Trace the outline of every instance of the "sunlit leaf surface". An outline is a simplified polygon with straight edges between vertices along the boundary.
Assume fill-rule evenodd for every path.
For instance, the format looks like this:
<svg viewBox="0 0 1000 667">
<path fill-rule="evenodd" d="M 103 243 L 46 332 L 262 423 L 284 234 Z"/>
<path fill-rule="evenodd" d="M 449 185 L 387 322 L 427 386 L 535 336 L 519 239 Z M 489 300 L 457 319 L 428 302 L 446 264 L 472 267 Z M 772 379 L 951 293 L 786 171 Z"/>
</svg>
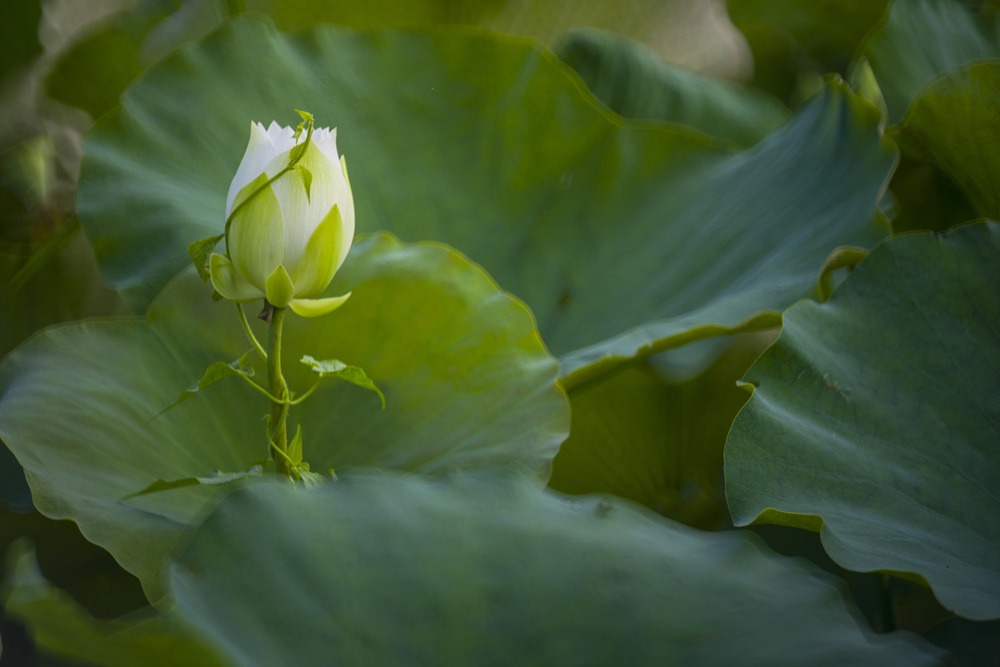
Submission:
<svg viewBox="0 0 1000 667">
<path fill-rule="evenodd" d="M 173 480 L 244 471 L 268 455 L 264 421 L 268 400 L 236 377 L 221 381 L 158 417 L 212 362 L 240 357 L 248 347 L 232 303 L 214 303 L 192 268 L 153 305 L 146 319 L 92 320 L 50 329 L 11 355 L 0 369 L 0 434 L 25 468 L 36 507 L 51 518 L 73 517 L 87 538 L 108 549 L 126 569 L 138 575 L 153 600 L 160 594 L 159 561 L 217 490 L 203 484 L 121 500 L 160 479 Z M 568 405 L 554 383 L 559 366 L 546 352 L 525 306 L 499 291 L 482 271 L 448 248 L 431 245 L 406 246 L 384 235 L 359 242 L 329 290 L 354 291 L 350 300 L 333 314 L 309 321 L 289 315 L 285 330 L 286 379 L 298 393 L 313 385 L 315 374 L 294 361 L 308 354 L 361 366 L 386 396 L 385 412 L 377 395 L 346 382 L 328 381 L 290 414 L 290 426 L 302 423 L 305 459 L 316 473 L 365 466 L 434 473 L 501 460 L 518 460 L 544 477 L 558 446 L 568 433 Z"/>
</svg>

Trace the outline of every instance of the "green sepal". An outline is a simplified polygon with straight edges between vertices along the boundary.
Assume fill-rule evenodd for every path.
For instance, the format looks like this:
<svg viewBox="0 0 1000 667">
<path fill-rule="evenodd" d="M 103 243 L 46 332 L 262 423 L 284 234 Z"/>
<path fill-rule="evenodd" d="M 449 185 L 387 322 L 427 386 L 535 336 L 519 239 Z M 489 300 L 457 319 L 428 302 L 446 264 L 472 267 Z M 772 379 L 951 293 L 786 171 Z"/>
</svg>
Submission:
<svg viewBox="0 0 1000 667">
<path fill-rule="evenodd" d="M 295 286 L 283 264 L 279 264 L 267 279 L 265 287 L 266 298 L 270 304 L 277 308 L 283 308 L 287 306 L 289 301 L 294 297 Z"/>
<path fill-rule="evenodd" d="M 207 283 L 210 278 L 210 273 L 208 267 L 208 261 L 210 256 L 219 242 L 223 239 L 224 234 L 220 234 L 215 236 L 204 238 L 188 245 L 187 249 L 189 256 L 194 264 L 203 282 Z"/>
<path fill-rule="evenodd" d="M 212 253 L 209 259 L 209 273 L 214 290 L 221 297 L 239 303 L 253 301 L 264 296 L 263 292 L 243 277 L 229 258 L 217 253 Z"/>
<path fill-rule="evenodd" d="M 351 292 L 338 297 L 320 298 L 311 299 L 307 298 L 299 299 L 292 299 L 287 305 L 299 316 L 309 318 L 313 318 L 325 315 L 340 307 L 351 296 Z"/>
<path fill-rule="evenodd" d="M 259 465 L 255 465 L 245 472 L 227 472 L 217 471 L 207 476 L 185 478 L 169 481 L 162 479 L 158 479 L 143 490 L 122 497 L 121 501 L 148 494 L 199 485 L 221 486 L 253 477 L 263 476 L 263 468 Z"/>
<path fill-rule="evenodd" d="M 338 360 L 327 360 L 319 361 L 308 354 L 301 358 L 300 362 L 310 367 L 310 369 L 321 377 L 335 377 L 366 389 L 373 391 L 380 396 L 383 411 L 386 406 L 385 398 L 383 394 L 366 374 L 362 368 L 355 366 L 349 366 Z"/>
<path fill-rule="evenodd" d="M 232 362 L 216 362 L 208 367 L 201 378 L 194 384 L 182 392 L 178 398 L 170 405 L 152 418 L 154 419 L 196 394 L 201 390 L 220 380 L 233 375 L 243 375 L 249 378 L 254 376 L 254 370 L 251 365 L 251 360 L 255 354 L 255 350 L 250 350 L 238 359 Z"/>
<path fill-rule="evenodd" d="M 224 298 L 217 290 L 213 289 L 213 291 L 211 295 L 211 300 L 214 302 L 218 302 L 224 299 Z"/>
</svg>

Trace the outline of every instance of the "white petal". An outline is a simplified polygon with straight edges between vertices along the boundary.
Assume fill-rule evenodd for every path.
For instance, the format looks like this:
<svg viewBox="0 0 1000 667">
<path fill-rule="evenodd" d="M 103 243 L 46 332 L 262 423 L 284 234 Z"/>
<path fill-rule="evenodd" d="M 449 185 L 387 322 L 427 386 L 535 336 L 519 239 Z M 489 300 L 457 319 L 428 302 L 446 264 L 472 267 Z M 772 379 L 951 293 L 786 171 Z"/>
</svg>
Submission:
<svg viewBox="0 0 1000 667">
<path fill-rule="evenodd" d="M 250 128 L 250 137 L 247 148 L 236 173 L 232 181 L 228 192 L 226 210 L 226 219 L 230 215 L 235 197 L 240 190 L 264 171 L 266 166 L 278 152 L 261 124 L 252 122 Z"/>
<path fill-rule="evenodd" d="M 335 196 L 342 218 L 342 243 L 340 247 L 340 255 L 336 263 L 336 270 L 342 265 L 351 247 L 355 231 L 355 214 L 352 190 L 350 186 L 345 157 L 341 155 L 339 163 L 340 168 L 335 179 Z"/>
<path fill-rule="evenodd" d="M 297 276 L 300 257 L 313 233 L 337 201 L 336 197 L 340 191 L 338 176 L 343 178 L 338 165 L 326 158 L 325 154 L 315 146 L 311 146 L 298 164 L 305 165 L 312 174 L 312 184 L 308 198 L 300 174 L 294 170 L 287 173 L 273 183 L 272 188 L 280 204 L 285 226 L 283 258 L 282 262 L 293 278 Z M 274 158 L 267 168 L 268 173 L 276 173 L 288 165 L 289 153 L 284 153 Z M 353 229 L 353 205 L 351 223 Z"/>
<path fill-rule="evenodd" d="M 286 126 L 279 126 L 276 121 L 272 121 L 267 131 L 268 135 L 278 152 L 283 152 L 291 149 L 296 143 L 293 138 L 294 134 L 293 128 Z"/>
<path fill-rule="evenodd" d="M 336 145 L 336 128 L 315 128 L 312 140 L 323 152 L 329 160 L 336 162 L 339 158 Z"/>
</svg>

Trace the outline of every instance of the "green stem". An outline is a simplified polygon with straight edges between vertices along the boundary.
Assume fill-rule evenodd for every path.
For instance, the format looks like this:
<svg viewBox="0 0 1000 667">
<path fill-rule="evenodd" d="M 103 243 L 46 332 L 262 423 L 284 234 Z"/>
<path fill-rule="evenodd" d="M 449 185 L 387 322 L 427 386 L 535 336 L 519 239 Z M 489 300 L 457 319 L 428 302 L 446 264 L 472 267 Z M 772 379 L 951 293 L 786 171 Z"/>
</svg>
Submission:
<svg viewBox="0 0 1000 667">
<path fill-rule="evenodd" d="M 286 424 L 289 407 L 287 385 L 283 377 L 281 367 L 281 351 L 282 329 L 285 308 L 274 308 L 271 318 L 268 344 L 269 350 L 267 357 L 268 377 L 271 395 L 282 400 L 271 402 L 270 423 L 271 431 L 269 435 L 271 444 L 282 454 L 287 454 L 287 429 Z M 287 455 L 276 458 L 276 463 L 278 472 L 287 476 L 292 476 Z"/>
<path fill-rule="evenodd" d="M 242 327 L 249 341 L 260 357 L 262 361 L 267 361 L 268 356 L 254 335 L 241 305 L 236 303 L 236 307 L 238 311 Z"/>
</svg>

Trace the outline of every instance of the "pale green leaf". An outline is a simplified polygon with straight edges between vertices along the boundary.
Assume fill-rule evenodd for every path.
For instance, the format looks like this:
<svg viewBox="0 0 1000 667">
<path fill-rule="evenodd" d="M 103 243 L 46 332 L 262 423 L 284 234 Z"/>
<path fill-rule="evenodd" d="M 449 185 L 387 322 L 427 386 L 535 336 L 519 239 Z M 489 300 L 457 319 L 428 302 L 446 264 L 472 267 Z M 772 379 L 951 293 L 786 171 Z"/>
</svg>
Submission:
<svg viewBox="0 0 1000 667">
<path fill-rule="evenodd" d="M 360 367 L 350 366 L 336 359 L 319 361 L 308 355 L 304 355 L 300 361 L 321 377 L 334 377 L 377 393 L 381 399 L 383 411 L 385 408 L 385 399 L 384 395 Z"/>
<path fill-rule="evenodd" d="M 176 400 L 156 415 L 158 417 L 190 398 L 209 386 L 225 378 L 240 375 L 250 378 L 254 376 L 255 372 L 251 364 L 254 354 L 254 349 L 245 353 L 237 360 L 230 362 L 215 362 L 208 367 L 198 381 L 183 391 Z"/>
</svg>

